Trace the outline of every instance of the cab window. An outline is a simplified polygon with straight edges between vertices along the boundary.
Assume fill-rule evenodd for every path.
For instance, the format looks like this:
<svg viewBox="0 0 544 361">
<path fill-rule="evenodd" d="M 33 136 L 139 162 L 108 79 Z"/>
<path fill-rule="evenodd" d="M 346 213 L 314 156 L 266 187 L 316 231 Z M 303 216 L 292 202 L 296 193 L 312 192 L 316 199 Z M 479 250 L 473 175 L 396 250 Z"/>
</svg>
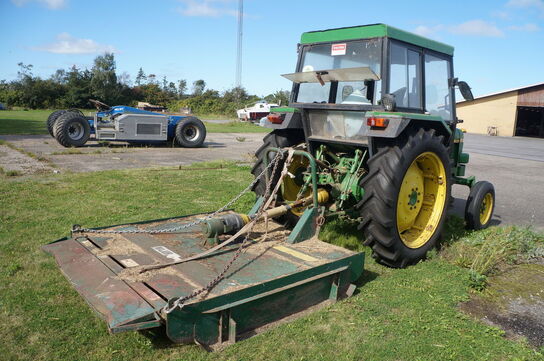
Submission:
<svg viewBox="0 0 544 361">
<path fill-rule="evenodd" d="M 429 54 L 425 54 L 425 105 L 426 111 L 433 115 L 441 116 L 445 120 L 452 120 L 452 101 L 450 89 L 448 85 L 448 79 L 451 77 L 450 72 L 450 64 L 448 60 Z"/>
<path fill-rule="evenodd" d="M 421 83 L 422 76 L 421 67 L 421 54 L 418 52 L 401 45 L 392 42 L 390 49 L 390 82 L 389 93 L 394 95 L 397 107 L 406 108 L 422 108 Z"/>
</svg>

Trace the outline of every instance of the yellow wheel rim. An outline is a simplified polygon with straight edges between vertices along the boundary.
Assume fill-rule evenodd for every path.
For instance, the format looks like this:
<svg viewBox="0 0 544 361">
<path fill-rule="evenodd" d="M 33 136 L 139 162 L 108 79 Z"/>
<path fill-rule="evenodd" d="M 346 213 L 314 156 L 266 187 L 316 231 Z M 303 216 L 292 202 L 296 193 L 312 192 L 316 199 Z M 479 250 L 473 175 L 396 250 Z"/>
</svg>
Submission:
<svg viewBox="0 0 544 361">
<path fill-rule="evenodd" d="M 494 200 L 492 194 L 487 192 L 482 201 L 479 218 L 480 222 L 481 225 L 485 225 L 490 219 L 491 218 Z"/>
<path fill-rule="evenodd" d="M 299 199 L 305 198 L 311 194 L 311 187 L 308 187 L 299 197 L 299 192 L 304 184 L 303 174 L 307 169 L 309 164 L 307 158 L 300 156 L 294 156 L 292 161 L 288 168 L 288 174 L 284 177 L 281 188 L 281 194 L 284 201 L 289 202 L 293 202 Z M 291 212 L 297 216 L 301 216 L 304 211 L 305 207 L 292 208 Z"/>
<path fill-rule="evenodd" d="M 439 224 L 446 205 L 447 189 L 447 177 L 444 165 L 438 155 L 432 152 L 426 152 L 421 154 L 412 162 L 403 179 L 397 201 L 397 230 L 402 241 L 407 247 L 415 249 L 423 246 L 431 239 Z"/>
</svg>

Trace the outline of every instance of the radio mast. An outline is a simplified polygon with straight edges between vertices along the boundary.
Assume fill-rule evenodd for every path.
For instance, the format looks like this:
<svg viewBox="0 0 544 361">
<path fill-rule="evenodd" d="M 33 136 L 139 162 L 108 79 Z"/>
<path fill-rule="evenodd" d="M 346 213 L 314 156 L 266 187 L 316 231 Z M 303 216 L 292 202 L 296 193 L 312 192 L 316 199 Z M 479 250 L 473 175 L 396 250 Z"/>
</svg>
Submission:
<svg viewBox="0 0 544 361">
<path fill-rule="evenodd" d="M 243 26 L 243 0 L 239 0 L 238 19 L 238 26 L 237 49 L 236 71 L 235 80 L 235 87 L 242 87 L 242 48 Z"/>
</svg>

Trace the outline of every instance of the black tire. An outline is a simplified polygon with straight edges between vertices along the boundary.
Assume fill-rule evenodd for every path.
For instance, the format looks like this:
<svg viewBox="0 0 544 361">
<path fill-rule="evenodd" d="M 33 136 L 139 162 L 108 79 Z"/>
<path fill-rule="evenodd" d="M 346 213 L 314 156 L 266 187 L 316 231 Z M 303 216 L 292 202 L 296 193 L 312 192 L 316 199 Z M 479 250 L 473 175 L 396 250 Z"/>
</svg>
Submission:
<svg viewBox="0 0 544 361">
<path fill-rule="evenodd" d="M 407 140 L 403 141 L 399 139 L 398 144 L 381 148 L 368 162 L 369 172 L 361 181 L 360 185 L 365 191 L 363 199 L 357 205 L 362 217 L 359 227 L 363 232 L 365 239 L 364 244 L 372 247 L 372 256 L 381 263 L 396 268 L 403 268 L 424 259 L 428 250 L 435 246 L 439 238 L 445 222 L 448 202 L 451 192 L 451 168 L 447 149 L 444 145 L 442 136 L 436 136 L 434 130 L 426 131 L 421 129 L 415 134 L 409 135 Z M 422 245 L 414 244 L 410 247 L 406 244 L 398 230 L 397 217 L 402 182 L 408 184 L 405 177 L 409 168 L 414 165 L 421 167 L 421 163 L 416 163 L 416 159 L 424 162 L 426 156 L 422 154 L 430 152 L 438 167 L 442 166 L 445 174 L 445 179 L 433 181 L 442 194 L 435 202 L 430 209 L 438 209 L 437 213 L 432 213 L 429 217 L 437 220 L 429 230 L 429 222 L 420 232 L 430 232 L 429 236 L 423 235 L 424 242 Z M 421 214 L 425 214 L 424 210 L 428 210 L 424 197 L 418 198 L 422 194 L 416 192 L 415 197 L 417 202 L 416 219 Z M 426 190 L 422 189 L 425 197 Z M 442 186 L 445 180 L 446 186 Z"/>
<path fill-rule="evenodd" d="M 90 137 L 90 126 L 86 118 L 77 113 L 70 112 L 66 112 L 59 117 L 54 124 L 53 133 L 58 143 L 66 147 L 79 147 L 84 145 Z"/>
<path fill-rule="evenodd" d="M 487 228 L 491 222 L 495 205 L 495 192 L 494 187 L 490 182 L 484 181 L 479 181 L 471 189 L 466 203 L 465 214 L 466 227 L 469 229 L 476 230 Z"/>
<path fill-rule="evenodd" d="M 48 133 L 53 137 L 54 137 L 53 130 L 55 121 L 63 114 L 67 112 L 66 110 L 58 110 L 56 111 L 55 111 L 49 115 L 46 122 L 47 122 Z"/>
<path fill-rule="evenodd" d="M 175 131 L 175 136 L 174 140 L 177 145 L 184 147 L 192 148 L 201 147 L 206 137 L 206 129 L 203 123 L 198 118 L 194 117 L 186 117 L 179 122 L 176 126 Z"/>
<path fill-rule="evenodd" d="M 302 129 L 275 129 L 263 138 L 263 145 L 255 152 L 256 162 L 250 172 L 256 177 L 261 174 L 265 167 L 264 161 L 266 156 L 265 150 L 270 147 L 275 147 L 279 148 L 292 147 L 304 142 L 305 138 Z M 258 196 L 264 195 L 266 188 L 266 178 L 262 177 L 253 187 L 253 192 Z M 277 171 L 273 178 L 272 184 L 274 185 L 279 176 L 284 163 L 280 163 L 277 167 Z"/>
<path fill-rule="evenodd" d="M 270 147 L 284 148 L 297 146 L 305 141 L 304 133 L 302 129 L 275 129 L 263 138 L 263 144 L 258 149 L 255 154 L 257 160 L 250 172 L 256 177 L 261 174 L 265 167 L 265 150 Z M 263 196 L 266 190 L 266 177 L 264 176 L 257 181 L 252 190 L 258 196 Z M 280 222 L 292 227 L 297 222 L 299 217 L 290 212 L 285 215 L 276 219 Z M 279 179 L 281 171 L 283 168 L 283 162 L 279 162 L 276 168 L 276 173 L 272 177 L 271 186 L 274 187 Z M 282 200 L 280 192 L 278 192 L 278 200 Z M 271 156 L 268 161 L 271 162 Z"/>
</svg>

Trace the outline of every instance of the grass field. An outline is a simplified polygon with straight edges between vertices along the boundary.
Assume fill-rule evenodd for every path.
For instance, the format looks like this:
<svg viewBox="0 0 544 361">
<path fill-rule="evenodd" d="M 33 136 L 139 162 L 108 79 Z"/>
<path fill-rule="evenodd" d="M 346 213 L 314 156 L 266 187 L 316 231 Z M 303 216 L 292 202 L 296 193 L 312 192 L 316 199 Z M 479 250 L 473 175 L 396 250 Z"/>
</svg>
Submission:
<svg viewBox="0 0 544 361">
<path fill-rule="evenodd" d="M 93 227 L 214 210 L 238 193 L 250 180 L 249 168 L 228 163 L 221 169 L 202 169 L 218 165 L 210 163 L 181 169 L 109 171 L 90 173 L 53 175 L 26 178 L 0 177 L 0 355 L 6 360 L 302 360 L 543 360 L 543 355 L 531 349 L 524 342 L 505 339 L 502 331 L 474 320 L 457 310 L 459 302 L 467 299 L 470 291 L 470 271 L 464 266 L 455 262 L 455 251 L 449 258 L 434 254 L 429 260 L 403 270 L 394 270 L 377 265 L 367 254 L 366 271 L 353 297 L 215 353 L 208 353 L 196 346 L 171 345 L 161 333 L 137 332 L 109 335 L 103 322 L 94 314 L 61 274 L 52 258 L 41 251 L 40 246 L 68 234 L 71 225 L 76 223 Z M 323 239 L 354 249 L 362 249 L 353 228 L 347 229 L 337 222 L 331 222 L 322 233 Z M 246 211 L 254 199 L 247 194 L 236 208 Z M 454 237 L 448 243 L 452 250 L 457 243 Z M 474 238 L 487 237 L 485 233 L 473 233 Z"/>
<path fill-rule="evenodd" d="M 0 111 L 0 134 L 47 134 L 46 119 L 53 110 L 14 110 L 10 111 Z M 245 123 L 234 121 L 220 124 L 207 122 L 204 119 L 225 119 L 225 117 L 218 117 L 214 115 L 205 115 L 200 118 L 204 120 L 208 132 L 213 133 L 231 133 L 235 132 L 246 133 L 254 133 L 269 132 L 269 130 L 250 123 Z M 84 114 L 89 114 L 95 110 L 83 110 Z"/>
</svg>

